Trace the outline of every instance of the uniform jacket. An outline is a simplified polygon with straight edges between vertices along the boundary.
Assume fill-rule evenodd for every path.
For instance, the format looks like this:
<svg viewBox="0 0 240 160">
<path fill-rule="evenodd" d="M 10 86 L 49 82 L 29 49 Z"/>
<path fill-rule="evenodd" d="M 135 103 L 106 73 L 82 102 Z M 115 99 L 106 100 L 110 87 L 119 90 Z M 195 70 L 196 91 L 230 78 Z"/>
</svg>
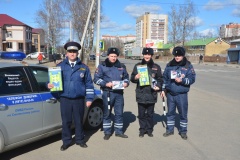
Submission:
<svg viewBox="0 0 240 160">
<path fill-rule="evenodd" d="M 137 83 L 135 93 L 136 91 L 136 100 L 138 103 L 142 103 L 146 104 L 151 103 L 156 103 L 157 101 L 157 95 L 158 91 L 154 91 L 151 86 L 152 85 L 146 86 L 140 86 L 139 84 L 139 80 L 135 80 L 135 76 L 138 74 L 137 67 L 138 65 L 142 65 L 147 64 L 149 77 L 152 78 L 156 79 L 157 83 L 156 86 L 160 88 L 159 92 L 160 90 L 161 92 L 162 80 L 162 75 L 161 68 L 158 64 L 154 63 L 152 59 L 149 59 L 151 60 L 147 63 L 143 58 L 143 60 L 135 65 L 133 71 L 131 75 L 131 82 L 136 83 Z"/>
<path fill-rule="evenodd" d="M 73 98 L 86 97 L 86 100 L 89 101 L 93 101 L 94 95 L 94 88 L 90 72 L 89 68 L 84 64 L 77 58 L 77 61 L 73 69 L 72 69 L 70 64 L 68 58 L 67 58 L 64 60 L 56 66 L 60 66 L 62 71 L 63 77 L 63 92 L 61 92 L 60 96 L 69 98 Z"/>
<path fill-rule="evenodd" d="M 102 90 L 111 90 L 111 88 L 106 87 L 106 83 L 114 81 L 123 81 L 129 85 L 129 74 L 127 73 L 126 66 L 123 64 L 118 60 L 113 64 L 109 62 L 108 57 L 103 63 L 99 65 L 95 72 L 94 77 L 94 83 L 100 86 Z"/>
<path fill-rule="evenodd" d="M 182 61 L 178 63 L 174 59 L 167 64 L 163 74 L 164 83 L 162 88 L 164 89 L 172 95 L 176 95 L 186 93 L 189 91 L 190 87 L 190 85 L 194 83 L 196 75 L 193 67 L 191 63 L 184 57 Z M 182 83 L 176 83 L 174 79 L 171 79 L 171 74 L 173 78 L 173 75 L 180 77 L 181 77 L 182 74 Z"/>
</svg>

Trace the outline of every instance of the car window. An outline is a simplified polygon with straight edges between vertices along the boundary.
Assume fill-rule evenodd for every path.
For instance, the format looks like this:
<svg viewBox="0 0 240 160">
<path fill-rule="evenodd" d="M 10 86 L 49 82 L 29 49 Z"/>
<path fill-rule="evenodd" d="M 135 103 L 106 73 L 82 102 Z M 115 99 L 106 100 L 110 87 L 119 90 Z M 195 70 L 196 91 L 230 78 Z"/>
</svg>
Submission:
<svg viewBox="0 0 240 160">
<path fill-rule="evenodd" d="M 23 69 L 24 68 L 1 68 L 0 71 L 0 95 L 18 94 L 22 94 L 32 92 L 31 89 L 28 79 Z"/>
<path fill-rule="evenodd" d="M 32 67 L 31 69 L 30 67 L 30 69 L 34 76 L 38 84 L 40 92 L 41 91 L 49 91 L 47 87 L 47 83 L 49 80 L 48 75 L 48 71 L 47 69 L 37 68 Z"/>
</svg>

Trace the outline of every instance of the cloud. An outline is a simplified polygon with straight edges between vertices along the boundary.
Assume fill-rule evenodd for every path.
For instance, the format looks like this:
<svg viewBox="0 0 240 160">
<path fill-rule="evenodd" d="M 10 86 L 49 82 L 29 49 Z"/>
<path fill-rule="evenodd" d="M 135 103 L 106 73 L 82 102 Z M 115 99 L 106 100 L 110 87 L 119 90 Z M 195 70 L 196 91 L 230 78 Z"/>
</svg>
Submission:
<svg viewBox="0 0 240 160">
<path fill-rule="evenodd" d="M 189 19 L 188 22 L 188 23 L 192 24 L 193 21 L 195 21 L 195 25 L 196 27 L 201 26 L 204 24 L 203 20 L 201 18 L 197 17 L 193 17 Z"/>
<path fill-rule="evenodd" d="M 135 26 L 130 25 L 128 24 L 124 24 L 120 26 L 119 29 L 122 30 L 135 30 Z"/>
<path fill-rule="evenodd" d="M 203 8 L 206 10 L 219 10 L 224 8 L 225 6 L 224 2 L 214 1 L 215 0 L 210 0 Z"/>
<path fill-rule="evenodd" d="M 136 18 L 143 15 L 146 12 L 154 13 L 158 13 L 161 9 L 160 6 L 156 5 L 138 5 L 132 4 L 134 5 L 129 5 L 124 8 L 124 11 L 130 15 L 131 16 L 135 18 Z"/>
<path fill-rule="evenodd" d="M 240 18 L 240 7 L 238 7 L 232 11 L 232 15 Z"/>
<path fill-rule="evenodd" d="M 135 30 L 135 26 L 128 24 L 117 25 L 117 23 L 115 22 L 110 22 L 108 23 L 102 23 L 101 25 L 101 29 L 108 29 L 112 31 L 127 31 L 131 30 L 133 31 Z"/>
<path fill-rule="evenodd" d="M 118 26 L 116 22 L 110 21 L 108 22 L 101 23 L 101 29 L 103 29 L 116 28 Z"/>
<path fill-rule="evenodd" d="M 118 22 L 112 21 L 109 17 L 105 16 L 103 16 L 101 20 L 101 29 L 107 30 L 109 32 L 123 32 L 130 33 L 128 32 L 135 33 L 135 23 L 133 24 L 118 24 Z M 160 9 L 161 10 L 160 6 L 154 5 L 136 5 L 132 4 L 134 5 L 129 5 L 124 8 L 124 11 L 131 16 L 131 17 L 136 18 L 143 15 L 146 12 L 155 13 L 159 13 Z"/>
<path fill-rule="evenodd" d="M 135 24 L 134 26 L 129 24 L 122 24 L 120 25 L 116 22 L 110 20 L 109 17 L 105 16 L 102 18 L 101 29 L 108 29 L 112 31 L 112 32 L 121 31 L 126 31 L 133 30 L 131 31 L 135 30 Z"/>
<path fill-rule="evenodd" d="M 104 17 L 100 17 L 102 18 L 101 21 L 101 29 L 105 29 L 114 28 L 118 26 L 116 22 L 110 20 L 109 17 L 105 16 L 102 16 Z"/>
<path fill-rule="evenodd" d="M 208 29 L 205 29 L 205 30 L 198 32 L 203 36 L 209 36 L 209 33 L 213 34 L 214 36 L 216 32 L 215 29 L 211 28 Z"/>
</svg>

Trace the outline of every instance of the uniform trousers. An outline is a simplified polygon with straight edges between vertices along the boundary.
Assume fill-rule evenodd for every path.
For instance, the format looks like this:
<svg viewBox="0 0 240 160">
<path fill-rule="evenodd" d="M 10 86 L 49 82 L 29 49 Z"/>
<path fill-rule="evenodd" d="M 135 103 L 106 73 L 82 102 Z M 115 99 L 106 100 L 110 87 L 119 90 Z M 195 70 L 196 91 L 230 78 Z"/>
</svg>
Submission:
<svg viewBox="0 0 240 160">
<path fill-rule="evenodd" d="M 84 143 L 84 134 L 82 121 L 83 121 L 85 102 L 84 98 L 77 98 L 73 99 L 62 97 L 60 99 L 61 114 L 62 122 L 62 140 L 64 145 L 70 145 L 72 142 L 72 131 L 71 133 L 72 120 L 74 120 L 75 134 L 75 142 L 78 143 Z"/>
<path fill-rule="evenodd" d="M 167 117 L 167 132 L 174 132 L 175 121 L 176 111 L 176 107 L 177 109 L 179 114 L 180 120 L 180 124 L 179 131 L 180 135 L 182 133 L 187 133 L 187 128 L 188 118 L 187 113 L 188 115 L 188 95 L 187 93 L 175 95 L 171 95 L 170 93 L 167 93 L 167 104 L 168 108 Z"/>
<path fill-rule="evenodd" d="M 123 116 L 124 102 L 123 93 L 122 91 L 116 92 L 109 91 L 103 91 L 102 97 L 103 99 L 103 105 L 104 109 L 103 118 L 103 128 L 104 134 L 111 134 L 112 131 L 111 130 L 112 125 L 111 124 L 111 113 L 113 107 L 114 109 L 114 115 L 115 113 L 114 122 L 114 128 L 115 134 L 123 134 Z M 110 109 L 108 109 L 108 92 L 109 92 L 110 97 Z"/>
<path fill-rule="evenodd" d="M 147 133 L 151 133 L 153 132 L 153 128 L 154 124 L 153 119 L 154 109 L 155 103 L 146 104 L 140 103 L 138 103 L 138 116 L 140 128 L 139 129 L 140 133 L 143 134 L 147 132 Z"/>
</svg>

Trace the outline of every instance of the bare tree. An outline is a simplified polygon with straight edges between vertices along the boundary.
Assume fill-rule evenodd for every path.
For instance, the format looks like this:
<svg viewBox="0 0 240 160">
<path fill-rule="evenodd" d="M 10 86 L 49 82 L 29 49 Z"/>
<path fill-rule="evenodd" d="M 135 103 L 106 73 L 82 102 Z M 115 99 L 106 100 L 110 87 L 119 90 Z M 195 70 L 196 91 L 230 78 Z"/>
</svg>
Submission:
<svg viewBox="0 0 240 160">
<path fill-rule="evenodd" d="M 201 37 L 200 33 L 198 31 L 194 31 L 192 35 L 191 39 L 200 39 Z"/>
<path fill-rule="evenodd" d="M 118 37 L 117 37 L 114 39 L 109 38 L 102 40 L 104 41 L 105 51 L 107 51 L 107 49 L 111 47 L 115 47 L 119 49 L 120 51 L 120 55 L 124 55 L 123 50 L 124 52 L 124 44 L 122 40 Z"/>
<path fill-rule="evenodd" d="M 96 1 L 94 2 L 94 6 L 92 11 L 90 19 L 89 24 L 86 24 L 90 8 L 92 1 L 86 0 L 66 0 L 67 3 L 66 7 L 69 9 L 70 13 L 70 17 L 68 18 L 72 19 L 72 22 L 75 33 L 78 40 L 80 42 L 84 31 L 85 25 L 88 25 L 88 27 L 85 39 L 84 40 L 82 50 L 83 53 L 81 59 L 83 59 L 88 56 L 93 46 L 93 38 L 96 19 L 97 5 Z"/>
<path fill-rule="evenodd" d="M 186 0 L 187 4 L 180 7 L 180 12 L 179 16 L 181 13 L 180 19 L 181 17 L 181 25 L 182 37 L 181 42 L 182 40 L 182 45 L 184 46 L 186 40 L 188 36 L 188 34 L 189 36 L 194 29 L 195 27 L 195 19 L 193 18 L 195 15 L 196 10 L 195 9 L 193 2 L 190 0 Z"/>
<path fill-rule="evenodd" d="M 171 6 L 171 10 L 169 14 L 169 24 L 170 22 L 169 29 L 169 34 L 170 40 L 174 45 L 175 47 L 175 45 L 180 39 L 179 35 L 181 35 L 177 33 L 179 33 L 180 18 L 179 17 L 178 11 L 176 7 L 177 6 L 172 5 L 174 6 Z"/>
<path fill-rule="evenodd" d="M 195 28 L 195 20 L 194 18 L 196 11 L 195 7 L 192 1 L 190 0 L 186 0 L 185 4 L 176 6 L 174 4 L 171 8 L 170 15 L 169 13 L 170 25 L 170 31 L 173 43 L 174 43 L 174 46 L 178 41 L 182 41 L 181 42 L 184 47 L 185 42 L 189 37 L 194 30 Z"/>
<path fill-rule="evenodd" d="M 36 21 L 43 30 L 44 28 L 45 33 L 47 33 L 46 40 L 47 44 L 52 48 L 55 53 L 57 51 L 54 51 L 57 45 L 60 43 L 62 35 L 62 26 L 65 14 L 64 13 L 64 7 L 61 2 L 61 0 L 49 0 L 44 0 L 43 3 L 43 4 L 40 9 L 36 12 Z"/>
</svg>

